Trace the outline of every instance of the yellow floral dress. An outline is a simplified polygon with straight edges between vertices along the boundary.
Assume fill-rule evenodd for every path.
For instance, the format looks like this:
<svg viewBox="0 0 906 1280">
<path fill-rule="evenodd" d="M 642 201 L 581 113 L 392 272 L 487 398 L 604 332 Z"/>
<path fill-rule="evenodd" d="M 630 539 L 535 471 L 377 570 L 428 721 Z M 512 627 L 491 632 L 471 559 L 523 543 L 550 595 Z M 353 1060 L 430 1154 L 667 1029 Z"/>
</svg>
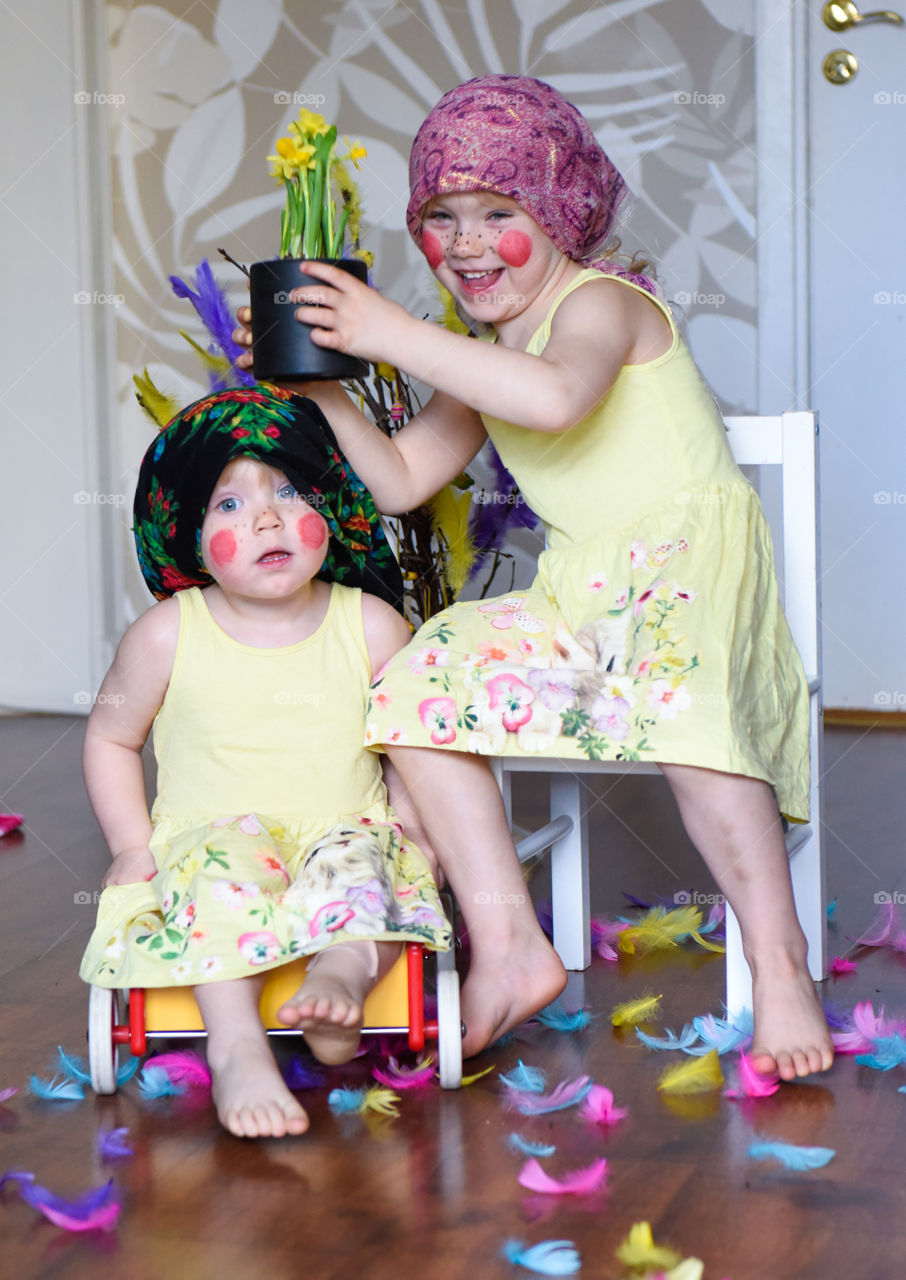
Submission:
<svg viewBox="0 0 906 1280">
<path fill-rule="evenodd" d="M 100 898 L 97 924 L 79 970 L 85 982 L 111 987 L 179 986 L 249 976 L 345 940 L 418 941 L 436 950 L 449 948 L 450 933 L 426 859 L 405 837 L 386 797 L 378 757 L 362 748 L 362 729 L 371 670 L 365 643 L 360 590 L 333 585 L 326 618 L 312 637 L 292 646 L 261 650 L 236 642 L 217 626 L 198 587 L 179 592 L 180 626 L 173 672 L 153 729 L 158 775 L 151 846 L 158 870 L 152 881 L 107 887 Z"/>
<path fill-rule="evenodd" d="M 674 338 L 669 352 L 647 363 L 624 366 L 609 393 L 586 417 L 567 432 L 549 435 L 485 417 L 486 430 L 528 503 L 544 522 L 547 544 L 531 588 L 485 602 L 459 602 L 431 619 L 373 682 L 365 743 L 413 745 L 485 754 L 682 763 L 761 778 L 773 785 L 782 811 L 796 820 L 808 817 L 808 693 L 802 666 L 779 603 L 771 538 L 758 497 L 732 460 L 720 414 L 667 310 L 660 302 Z M 602 276 L 591 268 L 580 273 L 560 295 L 526 350 L 539 355 L 549 338 L 552 317 L 564 296 Z M 637 285 L 608 275 L 626 289 Z"/>
</svg>

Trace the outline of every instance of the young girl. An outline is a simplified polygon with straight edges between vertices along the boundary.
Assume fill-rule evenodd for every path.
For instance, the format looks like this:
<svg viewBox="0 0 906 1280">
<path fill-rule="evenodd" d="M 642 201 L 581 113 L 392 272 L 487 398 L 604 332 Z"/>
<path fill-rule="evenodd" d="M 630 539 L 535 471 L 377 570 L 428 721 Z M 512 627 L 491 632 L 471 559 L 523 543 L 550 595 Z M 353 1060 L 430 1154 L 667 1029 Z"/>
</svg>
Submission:
<svg viewBox="0 0 906 1280">
<path fill-rule="evenodd" d="M 92 804 L 113 857 L 80 976 L 104 987 L 192 986 L 204 1019 L 215 1102 L 222 1125 L 238 1136 L 302 1134 L 307 1116 L 282 1080 L 258 1015 L 262 974 L 299 956 L 312 956 L 302 986 L 279 1010 L 280 1021 L 303 1030 L 314 1054 L 325 1063 L 345 1062 L 357 1051 L 365 996 L 393 964 L 405 939 L 445 950 L 451 938 L 425 857 L 405 840 L 382 783 L 379 757 L 361 747 L 369 680 L 410 635 L 401 614 L 360 584 L 394 598 L 401 583 L 369 496 L 336 453 L 336 443 L 315 404 L 265 386 L 214 394 L 180 412 L 145 453 L 135 500 L 135 537 L 145 581 L 161 600 L 127 630 L 88 721 L 83 768 Z M 146 807 L 141 752 L 152 723 L 159 778 L 152 812 Z"/>
<path fill-rule="evenodd" d="M 410 317 L 403 308 L 325 264 L 305 264 L 328 288 L 299 288 L 298 320 L 312 325 L 315 343 L 394 364 L 437 389 L 425 409 L 391 440 L 365 422 L 336 385 L 311 387 L 346 453 L 386 513 L 411 508 L 459 474 L 489 435 L 548 534 L 534 586 L 510 598 L 456 605 L 428 623 L 374 684 L 367 741 L 384 745 L 405 781 L 418 780 L 417 806 L 470 927 L 474 958 L 463 1000 L 468 1053 L 520 1020 L 538 985 L 555 982 L 552 968 L 533 942 L 520 945 L 521 921 L 507 895 L 516 883 L 499 798 L 476 753 L 656 760 L 672 786 L 686 827 L 739 918 L 754 985 L 755 1066 L 790 1079 L 831 1065 L 830 1037 L 806 965 L 806 943 L 795 913 L 779 810 L 795 819 L 807 818 L 808 688 L 778 601 L 770 538 L 757 497 L 733 462 L 713 400 L 650 282 L 601 256 L 627 188 L 581 115 L 550 86 L 526 77 L 496 75 L 470 81 L 445 94 L 420 128 L 411 153 L 408 227 L 435 275 L 466 314 L 494 331 L 491 341 L 472 340 Z M 457 755 L 457 774 L 435 765 L 447 752 Z M 468 804 L 469 824 L 455 821 Z"/>
</svg>

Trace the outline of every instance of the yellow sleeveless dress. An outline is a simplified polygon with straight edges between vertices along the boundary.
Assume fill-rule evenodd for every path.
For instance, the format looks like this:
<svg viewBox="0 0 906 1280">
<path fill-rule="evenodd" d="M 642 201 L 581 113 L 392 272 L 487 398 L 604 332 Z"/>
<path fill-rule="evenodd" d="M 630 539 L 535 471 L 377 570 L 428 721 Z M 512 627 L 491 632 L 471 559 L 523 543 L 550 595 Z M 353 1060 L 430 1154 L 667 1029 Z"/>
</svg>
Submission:
<svg viewBox="0 0 906 1280">
<path fill-rule="evenodd" d="M 757 495 L 734 463 L 717 408 L 667 310 L 647 293 L 670 323 L 673 341 L 667 353 L 644 364 L 624 366 L 608 394 L 586 417 L 564 434 L 541 433 L 485 417 L 487 432 L 529 505 L 544 523 L 547 541 L 531 588 L 494 600 L 458 603 L 429 620 L 372 685 L 366 744 L 406 744 L 477 753 L 680 763 L 761 778 L 773 785 L 782 811 L 796 820 L 808 817 L 808 693 L 803 669 L 779 603 L 770 534 Z M 588 268 L 560 294 L 526 351 L 540 355 L 549 339 L 552 317 L 565 296 L 602 276 Z M 608 275 L 622 286 L 639 290 L 632 282 Z"/>
<path fill-rule="evenodd" d="M 434 949 L 447 949 L 451 937 L 428 865 L 420 851 L 405 839 L 387 800 L 378 757 L 361 747 L 370 672 L 359 590 L 333 585 L 326 617 L 314 635 L 293 646 L 263 650 L 236 642 L 215 623 L 199 587 L 179 592 L 179 635 L 170 683 L 152 729 L 159 774 L 151 846 L 158 870 L 151 882 L 108 887 L 100 897 L 98 919 L 79 972 L 85 981 L 108 987 L 187 985 L 249 976 L 344 940 L 419 941 Z"/>
</svg>

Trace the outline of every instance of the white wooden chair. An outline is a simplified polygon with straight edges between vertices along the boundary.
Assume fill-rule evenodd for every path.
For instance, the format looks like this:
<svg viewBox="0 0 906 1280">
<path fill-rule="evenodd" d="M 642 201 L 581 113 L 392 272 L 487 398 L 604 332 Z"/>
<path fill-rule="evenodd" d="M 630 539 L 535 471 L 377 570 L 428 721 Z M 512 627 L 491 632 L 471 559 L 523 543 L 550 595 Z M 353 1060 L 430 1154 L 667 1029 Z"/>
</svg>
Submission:
<svg viewBox="0 0 906 1280">
<path fill-rule="evenodd" d="M 782 568 L 778 567 L 782 603 L 808 677 L 810 695 L 810 822 L 792 825 L 786 837 L 798 915 L 808 942 L 810 972 L 816 981 L 826 977 L 826 926 L 823 839 L 820 570 L 818 530 L 818 426 L 814 412 L 789 412 L 778 416 L 726 418 L 730 447 L 739 465 L 779 469 L 782 506 L 782 531 L 773 528 L 775 548 L 782 548 Z M 568 970 L 586 969 L 591 961 L 587 816 L 582 775 L 586 773 L 659 773 L 656 764 L 568 760 L 524 756 L 497 758 L 492 762 L 512 823 L 511 778 L 516 770 L 550 774 L 550 824 L 521 841 L 518 848 L 522 860 L 550 846 L 554 945 Z M 726 1003 L 731 1014 L 751 1004 L 751 977 L 743 954 L 738 922 L 727 906 Z"/>
</svg>

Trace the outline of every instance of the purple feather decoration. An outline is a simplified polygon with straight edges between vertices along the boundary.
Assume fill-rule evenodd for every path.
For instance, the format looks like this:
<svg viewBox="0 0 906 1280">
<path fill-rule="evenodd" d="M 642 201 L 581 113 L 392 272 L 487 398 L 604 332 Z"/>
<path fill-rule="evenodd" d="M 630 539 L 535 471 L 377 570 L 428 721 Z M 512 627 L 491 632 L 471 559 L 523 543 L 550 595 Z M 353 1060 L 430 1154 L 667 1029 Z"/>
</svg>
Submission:
<svg viewBox="0 0 906 1280">
<path fill-rule="evenodd" d="M 245 350 L 232 340 L 233 325 L 229 307 L 222 289 L 216 284 L 208 259 L 203 259 L 195 271 L 194 281 L 195 291 L 178 276 L 169 276 L 174 295 L 190 301 L 217 346 L 230 362 L 237 381 L 242 385 L 255 385 L 253 376 L 236 366 L 236 360 Z"/>
<path fill-rule="evenodd" d="M 101 1134 L 98 1141 L 98 1153 L 103 1161 L 134 1156 L 134 1148 L 127 1139 L 128 1127 L 120 1127 Z"/>
<path fill-rule="evenodd" d="M 528 1115 L 545 1114 L 567 1108 L 582 1102 L 591 1090 L 592 1078 L 586 1075 L 571 1081 L 563 1082 L 557 1086 L 548 1094 L 538 1094 L 516 1090 L 512 1090 L 507 1101 L 523 1114 Z"/>
<path fill-rule="evenodd" d="M 484 556 L 500 548 L 508 531 L 520 527 L 532 529 L 538 524 L 538 518 L 525 501 L 513 477 L 504 465 L 490 441 L 487 446 L 487 458 L 493 473 L 492 488 L 479 491 L 481 498 L 476 494 L 470 507 L 469 522 L 469 533 L 477 553 L 469 574 L 470 581 L 479 571 Z"/>
<path fill-rule="evenodd" d="M 295 1055 L 291 1060 L 283 1072 L 284 1081 L 291 1091 L 300 1091 L 319 1087 L 325 1083 L 326 1077 L 321 1071 L 305 1062 L 299 1055 Z"/>
<path fill-rule="evenodd" d="M 0 1180 L 0 1189 L 8 1181 L 19 1181 L 18 1191 L 23 1200 L 41 1213 L 56 1225 L 73 1232 L 79 1232 L 96 1229 L 111 1230 L 120 1212 L 120 1205 L 114 1198 L 114 1187 L 112 1178 L 101 1186 L 86 1192 L 75 1200 L 65 1200 L 34 1181 L 35 1175 L 24 1171 L 9 1171 Z"/>
<path fill-rule="evenodd" d="M 18 1087 L 8 1087 L 0 1091 L 0 1104 L 4 1103 L 9 1100 L 18 1093 Z"/>
<path fill-rule="evenodd" d="M 546 934 L 548 938 L 552 938 L 553 934 L 553 921 L 551 904 L 545 901 L 537 904 L 535 909 L 537 918 L 542 931 Z"/>
</svg>

